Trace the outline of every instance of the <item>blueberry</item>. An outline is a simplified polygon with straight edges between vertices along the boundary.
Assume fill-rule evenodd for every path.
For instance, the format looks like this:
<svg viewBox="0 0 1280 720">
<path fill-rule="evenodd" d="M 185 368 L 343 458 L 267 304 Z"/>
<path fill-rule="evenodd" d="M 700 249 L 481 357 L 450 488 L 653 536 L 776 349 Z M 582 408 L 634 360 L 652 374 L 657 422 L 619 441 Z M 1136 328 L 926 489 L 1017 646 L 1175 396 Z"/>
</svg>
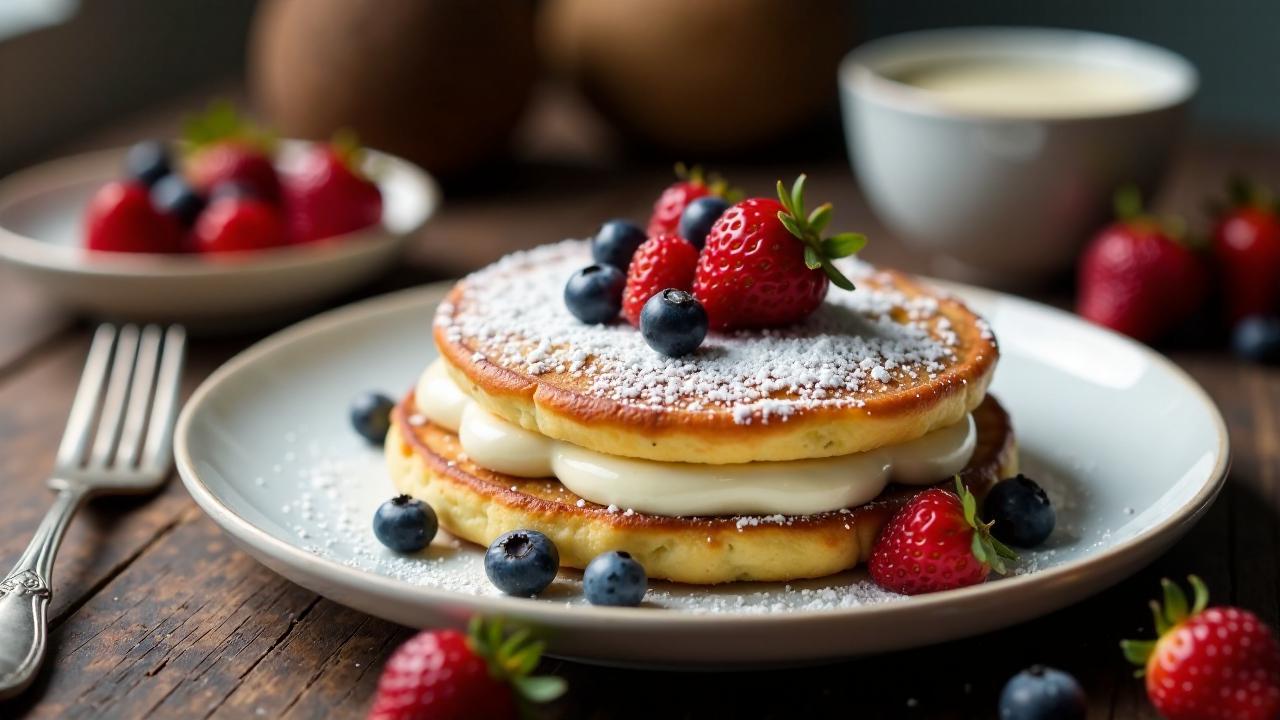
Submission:
<svg viewBox="0 0 1280 720">
<path fill-rule="evenodd" d="M 153 140 L 136 143 L 128 149 L 125 162 L 127 175 L 150 187 L 160 179 L 170 174 L 171 170 L 171 162 L 168 148 L 165 143 Z"/>
<path fill-rule="evenodd" d="M 428 504 L 407 495 L 400 495 L 381 504 L 375 513 L 373 520 L 373 530 L 376 537 L 382 544 L 395 551 L 403 553 L 417 552 L 430 544 L 438 530 L 438 520 L 434 511 Z"/>
<path fill-rule="evenodd" d="M 169 174 L 156 181 L 151 190 L 150 196 L 153 206 L 160 212 L 174 216 L 183 226 L 191 227 L 205 206 L 205 200 L 178 174 Z"/>
<path fill-rule="evenodd" d="M 1044 490 L 1034 481 L 1020 474 L 1015 477 L 999 482 L 988 492 L 983 505 L 983 516 L 989 522 L 995 522 L 991 530 L 996 539 L 1011 545 L 1027 548 L 1038 546 L 1046 540 L 1055 526 L 1055 512 Z"/>
<path fill-rule="evenodd" d="M 1081 720 L 1086 717 L 1086 698 L 1083 690 L 1075 678 L 1069 674 L 1056 669 L 1036 665 L 1012 677 L 1003 688 L 999 701 L 999 720 Z"/>
<path fill-rule="evenodd" d="M 394 407 L 394 402 L 386 396 L 378 393 L 368 392 L 355 397 L 350 408 L 350 419 L 355 430 L 371 444 L 380 445 L 384 442 L 390 426 L 390 415 Z"/>
<path fill-rule="evenodd" d="M 640 330 L 647 344 L 656 351 L 671 357 L 678 357 L 693 352 L 702 342 L 708 330 L 708 317 L 704 308 L 690 293 L 675 289 L 666 289 L 656 294 L 645 303 L 640 315 Z"/>
<path fill-rule="evenodd" d="M 647 584 L 647 578 L 644 568 L 626 552 L 614 551 L 600 554 L 591 561 L 584 570 L 583 585 L 585 595 L 590 604 L 612 606 L 638 606 L 643 599 Z"/>
<path fill-rule="evenodd" d="M 545 589 L 555 579 L 559 565 L 559 553 L 553 542 L 542 533 L 531 530 L 516 530 L 502 535 L 491 544 L 485 555 L 484 566 L 489 580 L 504 593 L 515 596 L 531 597 Z"/>
<path fill-rule="evenodd" d="M 1253 315 L 1243 319 L 1235 326 L 1232 336 L 1232 347 L 1235 353 L 1242 358 L 1252 361 L 1267 364 L 1280 364 L 1280 317 Z"/>
<path fill-rule="evenodd" d="M 678 224 L 678 234 L 696 247 L 700 249 L 704 246 L 706 237 L 715 221 L 729 208 L 729 203 L 720 197 L 712 196 L 704 196 L 689 203 L 683 211 Z"/>
<path fill-rule="evenodd" d="M 626 281 L 624 273 L 611 265 L 595 264 L 579 270 L 571 276 L 564 289 L 564 302 L 571 313 L 582 322 L 590 324 L 598 324 L 610 322 L 617 318 L 622 306 L 622 296 Z"/>
<path fill-rule="evenodd" d="M 614 266 L 625 273 L 636 250 L 646 239 L 645 233 L 636 225 L 626 220 L 614 219 L 604 223 L 593 238 L 591 246 L 594 263 Z"/>
</svg>

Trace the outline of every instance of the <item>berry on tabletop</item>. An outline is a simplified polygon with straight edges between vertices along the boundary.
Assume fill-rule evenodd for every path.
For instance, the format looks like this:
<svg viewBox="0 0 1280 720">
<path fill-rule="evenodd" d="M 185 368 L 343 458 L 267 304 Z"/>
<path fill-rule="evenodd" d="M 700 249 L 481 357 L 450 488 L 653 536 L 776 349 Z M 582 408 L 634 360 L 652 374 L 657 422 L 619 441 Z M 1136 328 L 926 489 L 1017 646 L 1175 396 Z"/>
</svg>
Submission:
<svg viewBox="0 0 1280 720">
<path fill-rule="evenodd" d="M 646 239 L 644 232 L 636 225 L 626 220 L 615 219 L 604 222 L 592 239 L 591 248 L 594 263 L 613 266 L 623 272 L 627 271 L 636 250 Z"/>
<path fill-rule="evenodd" d="M 1038 546 L 1048 538 L 1056 524 L 1056 514 L 1048 497 L 1039 484 L 1019 473 L 1016 477 L 1004 480 L 993 486 L 984 499 L 983 514 L 992 524 L 991 533 L 1002 542 L 1018 547 L 1029 548 Z"/>
<path fill-rule="evenodd" d="M 698 262 L 698 250 L 686 240 L 669 233 L 662 233 L 645 240 L 634 253 L 628 269 L 623 297 L 622 314 L 633 325 L 639 325 L 641 312 L 648 301 L 662 290 L 670 288 L 687 291 L 691 289 Z"/>
<path fill-rule="evenodd" d="M 412 637 L 395 651 L 384 666 L 368 718 L 374 720 L 514 720 L 531 705 L 550 702 L 564 693 L 567 684 L 559 677 L 531 675 L 541 656 L 543 645 L 523 630 L 508 634 L 498 620 L 486 621 L 474 617 L 467 634 L 452 630 L 425 630 Z"/>
<path fill-rule="evenodd" d="M 515 530 L 502 535 L 492 543 L 485 554 L 484 567 L 489 580 L 500 590 L 510 596 L 531 597 L 540 593 L 555 579 L 559 566 L 559 554 L 555 544 L 545 535 L 535 530 Z"/>
<path fill-rule="evenodd" d="M 956 477 L 956 492 L 934 487 L 916 494 L 893 516 L 873 544 L 868 569 L 873 580 L 887 590 L 909 595 L 953 589 L 983 582 L 992 570 L 1002 574 L 1006 571 L 1005 560 L 1017 558 L 1016 554 L 990 535 L 990 525 L 983 523 L 978 516 L 976 499 Z"/>
<path fill-rule="evenodd" d="M 353 400 L 350 410 L 350 419 L 355 431 L 371 444 L 380 445 L 384 442 L 390 426 L 390 415 L 396 403 L 381 393 L 367 392 L 359 395 Z"/>
<path fill-rule="evenodd" d="M 802 174 L 788 191 L 779 180 L 777 187 L 778 199 L 750 198 L 730 207 L 711 227 L 697 267 L 692 293 L 705 307 L 713 330 L 786 326 L 803 320 L 823 302 L 830 282 L 847 291 L 855 287 L 834 265 L 831 260 L 852 255 L 865 247 L 867 237 L 856 233 L 842 233 L 823 239 L 822 233 L 831 218 L 832 206 L 826 203 L 806 214 L 803 194 L 806 177 Z"/>
<path fill-rule="evenodd" d="M 1209 591 L 1201 579 L 1193 575 L 1188 578 L 1195 594 L 1190 604 L 1182 588 L 1168 579 L 1162 580 L 1163 603 L 1151 601 L 1157 639 L 1121 642 L 1125 657 L 1142 668 L 1148 696 L 1155 709 L 1168 720 L 1208 720 L 1215 717 L 1236 720 L 1274 720 L 1280 716 L 1280 646 L 1273 631 L 1251 612 L 1239 608 L 1222 606 L 1208 607 Z"/>
<path fill-rule="evenodd" d="M 438 519 L 430 505 L 406 495 L 401 494 L 385 502 L 376 510 L 373 521 L 373 530 L 376 537 L 383 545 L 397 552 L 406 553 L 416 552 L 428 546 L 438 532 Z"/>
<path fill-rule="evenodd" d="M 637 606 L 642 602 L 647 586 L 647 576 L 642 565 L 628 553 L 619 551 L 603 553 L 594 558 L 586 567 L 583 574 L 583 587 L 586 598 L 592 605 L 615 606 Z"/>
<path fill-rule="evenodd" d="M 580 321 L 589 324 L 601 324 L 611 322 L 617 318 L 622 306 L 626 277 L 620 270 L 610 265 L 601 265 L 597 264 L 586 267 L 574 273 L 567 282 L 564 291 L 564 301 L 568 310 Z"/>
<path fill-rule="evenodd" d="M 652 296 L 644 306 L 640 319 L 640 331 L 647 344 L 657 352 L 670 357 L 680 357 L 691 353 L 700 346 L 707 333 L 708 321 L 706 312 L 694 297 L 684 290 L 666 289 Z"/>
<path fill-rule="evenodd" d="M 149 187 L 161 178 L 171 173 L 171 161 L 168 147 L 164 142 L 152 140 L 135 143 L 127 150 L 125 163 L 126 174 L 131 178 Z"/>
<path fill-rule="evenodd" d="M 1085 248 L 1078 269 L 1077 312 L 1086 319 L 1144 342 L 1152 342 L 1160 339 L 1191 316 L 1206 299 L 1208 288 L 1207 269 L 1202 259 L 1192 247 L 1179 223 L 1159 219 L 1143 213 L 1136 188 L 1125 187 L 1116 196 L 1118 220 L 1098 233 Z"/>
<path fill-rule="evenodd" d="M 1235 327 L 1232 334 L 1232 348 L 1236 355 L 1250 361 L 1271 365 L 1280 364 L 1280 316 L 1267 316 L 1256 315 L 1243 318 Z"/>
<path fill-rule="evenodd" d="M 1280 312 L 1280 206 L 1267 188 L 1242 179 L 1234 179 L 1229 186 L 1229 204 L 1218 212 L 1212 234 L 1212 249 L 1220 287 L 1222 288 L 1228 324 L 1232 326 L 1250 315 L 1266 315 Z"/>
<path fill-rule="evenodd" d="M 112 181 L 100 188 L 94 195 L 87 206 L 85 220 L 85 243 L 88 250 L 119 252 L 148 253 L 174 253 L 182 251 L 183 231 L 175 220 L 158 212 L 152 205 L 146 185 L 131 181 Z"/>
<path fill-rule="evenodd" d="M 999 699 L 999 720 L 1085 720 L 1087 711 L 1087 699 L 1082 687 L 1072 675 L 1060 670 L 1039 665 L 1035 665 L 1012 677 L 1004 686 Z"/>
</svg>

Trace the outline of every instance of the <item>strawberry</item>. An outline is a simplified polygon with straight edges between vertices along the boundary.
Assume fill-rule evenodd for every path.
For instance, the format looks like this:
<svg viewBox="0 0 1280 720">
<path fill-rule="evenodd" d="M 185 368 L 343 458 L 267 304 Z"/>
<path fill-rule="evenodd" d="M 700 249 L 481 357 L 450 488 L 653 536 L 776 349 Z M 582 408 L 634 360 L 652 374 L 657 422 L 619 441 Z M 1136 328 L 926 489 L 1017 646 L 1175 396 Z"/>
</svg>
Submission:
<svg viewBox="0 0 1280 720">
<path fill-rule="evenodd" d="M 566 684 L 558 677 L 528 677 L 539 659 L 543 644 L 530 641 L 528 631 L 519 631 L 505 638 L 500 621 L 487 622 L 473 618 L 468 634 L 447 630 L 421 632 L 396 649 L 382 671 L 369 720 L 465 720 L 476 718 L 498 720 L 517 717 L 517 709 L 520 704 L 547 702 L 563 693 Z"/>
<path fill-rule="evenodd" d="M 654 295 L 663 290 L 671 288 L 688 291 L 692 285 L 699 256 L 698 250 L 688 241 L 669 233 L 662 233 L 648 239 L 638 247 L 629 264 L 623 299 L 622 315 L 634 326 L 638 326 L 641 311 L 646 302 Z"/>
<path fill-rule="evenodd" d="M 183 251 L 183 232 L 176 220 L 156 210 L 151 203 L 148 188 L 138 181 L 112 181 L 100 188 L 91 199 L 86 209 L 85 224 L 85 245 L 89 250 L 143 253 L 174 253 Z"/>
<path fill-rule="evenodd" d="M 779 180 L 777 187 L 778 199 L 750 198 L 732 206 L 713 224 L 700 257 L 693 286 L 693 293 L 706 310 L 712 330 L 783 326 L 801 321 L 821 304 L 826 295 L 829 281 L 844 289 L 853 290 L 854 286 L 830 261 L 856 253 L 867 243 L 864 235 L 846 232 L 822 240 L 820 234 L 830 220 L 833 206 L 825 203 L 806 216 L 803 198 L 805 175 L 800 175 L 789 193 Z"/>
<path fill-rule="evenodd" d="M 319 143 L 310 145 L 295 171 L 285 174 L 284 194 L 288 225 L 294 242 L 303 243 L 353 232 L 378 223 L 382 214 L 382 198 L 378 186 L 365 177 L 359 169 L 362 153 L 353 140 L 339 138 L 331 143 Z"/>
<path fill-rule="evenodd" d="M 688 204 L 701 197 L 712 195 L 728 199 L 738 195 L 737 191 L 730 188 L 724 180 L 715 175 L 705 176 L 700 167 L 687 168 L 680 162 L 675 168 L 678 181 L 665 189 L 655 203 L 645 234 L 651 237 L 663 233 L 677 233 L 680 218 Z"/>
<path fill-rule="evenodd" d="M 230 103 L 216 103 L 204 114 L 188 120 L 184 136 L 184 174 L 193 187 L 202 195 L 209 195 L 217 185 L 233 182 L 265 201 L 278 204 L 281 194 L 280 182 L 272 160 L 274 145 L 273 138 L 239 117 Z"/>
<path fill-rule="evenodd" d="M 991 524 L 984 524 L 977 516 L 976 499 L 956 477 L 956 492 L 933 487 L 912 497 L 890 520 L 873 545 L 868 567 L 872 580 L 889 591 L 910 595 L 959 588 L 983 582 L 992 570 L 1002 574 L 1006 571 L 1004 560 L 1017 558 L 1011 550 L 990 535 Z"/>
<path fill-rule="evenodd" d="M 1118 221 L 1103 229 L 1085 248 L 1078 270 L 1077 312 L 1088 320 L 1146 342 L 1155 341 L 1186 320 L 1205 301 L 1208 285 L 1204 264 L 1188 244 L 1178 224 L 1159 220 L 1143 213 L 1136 189 L 1126 188 L 1118 192 L 1116 202 Z"/>
<path fill-rule="evenodd" d="M 1168 579 L 1162 580 L 1164 603 L 1151 602 L 1157 635 L 1156 640 L 1124 641 L 1120 644 L 1127 659 L 1143 668 L 1137 675 L 1144 675 L 1149 701 L 1166 720 L 1274 720 L 1280 716 L 1280 646 L 1273 632 L 1252 612 L 1234 607 L 1208 607 L 1208 589 L 1199 577 L 1189 576 L 1195 599 L 1189 609 L 1184 591 Z"/>
<path fill-rule="evenodd" d="M 194 230 L 194 239 L 197 250 L 208 253 L 232 252 L 262 249 L 286 244 L 287 238 L 283 220 L 277 207 L 257 198 L 233 197 L 224 197 L 216 200 L 207 207 L 198 218 Z"/>
<path fill-rule="evenodd" d="M 1243 180 L 1231 182 L 1230 205 L 1218 212 L 1212 235 L 1212 249 L 1220 285 L 1223 289 L 1228 323 L 1233 326 L 1248 315 L 1268 315 L 1280 309 L 1280 210 L 1266 189 Z"/>
</svg>

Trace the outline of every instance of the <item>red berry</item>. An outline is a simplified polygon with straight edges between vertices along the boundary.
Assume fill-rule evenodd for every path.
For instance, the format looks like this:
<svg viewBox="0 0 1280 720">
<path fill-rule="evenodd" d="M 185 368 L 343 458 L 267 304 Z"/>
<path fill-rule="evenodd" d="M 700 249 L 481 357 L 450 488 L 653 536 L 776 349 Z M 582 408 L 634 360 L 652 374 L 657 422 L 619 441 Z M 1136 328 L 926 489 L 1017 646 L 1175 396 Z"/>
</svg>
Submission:
<svg viewBox="0 0 1280 720">
<path fill-rule="evenodd" d="M 1145 668 L 1148 697 L 1157 711 L 1168 720 L 1273 720 L 1280 716 L 1280 647 L 1273 632 L 1253 612 L 1233 607 L 1207 607 L 1208 591 L 1198 577 L 1190 578 L 1196 598 L 1189 609 L 1182 589 L 1168 580 L 1163 580 L 1165 604 L 1152 603 L 1159 638 L 1153 641 L 1126 641 L 1122 644 L 1127 658 Z"/>
<path fill-rule="evenodd" d="M 1188 318 L 1205 300 L 1208 288 L 1206 268 L 1199 257 L 1155 218 L 1140 214 L 1140 206 L 1135 191 L 1123 191 L 1116 200 L 1122 219 L 1102 230 L 1085 248 L 1078 270 L 1077 312 L 1083 317 L 1144 342 L 1155 341 Z"/>
<path fill-rule="evenodd" d="M 352 232 L 379 223 L 382 213 L 382 199 L 378 186 L 353 170 L 354 151 L 329 144 L 315 144 L 308 149 L 295 171 L 287 174 L 284 180 L 284 194 L 288 226 L 294 242 L 304 243 Z"/>
<path fill-rule="evenodd" d="M 278 203 L 281 195 L 280 182 L 275 168 L 269 156 L 255 146 L 234 141 L 225 141 L 195 151 L 186 160 L 185 173 L 194 188 L 207 196 L 216 186 L 226 183 L 233 183 L 247 190 L 255 196 L 269 203 Z"/>
<path fill-rule="evenodd" d="M 86 246 L 89 250 L 142 253 L 174 253 L 183 251 L 183 231 L 174 219 L 157 211 L 151 204 L 148 189 L 140 183 L 131 181 L 114 181 L 106 184 L 95 193 L 87 207 L 85 221 Z"/>
<path fill-rule="evenodd" d="M 671 288 L 688 291 L 692 286 L 699 255 L 697 249 L 689 242 L 672 234 L 664 233 L 648 238 L 635 252 L 629 265 L 623 299 L 622 313 L 632 325 L 638 326 L 640 315 L 644 305 L 652 296 L 665 289 Z"/>
<path fill-rule="evenodd" d="M 506 636 L 499 621 L 488 622 L 474 618 L 468 635 L 452 630 L 421 632 L 397 649 L 383 669 L 368 720 L 468 720 L 474 718 L 500 720 L 517 717 L 517 692 L 526 703 L 546 702 L 559 696 L 565 689 L 563 681 L 553 677 L 528 677 L 527 673 L 537 664 L 542 644 L 531 640 L 527 630 Z"/>
<path fill-rule="evenodd" d="M 853 254 L 865 246 L 866 238 L 858 233 L 841 233 L 825 239 L 820 236 L 831 217 L 831 204 L 824 204 L 806 215 L 803 196 L 805 176 L 801 174 L 789 191 L 779 182 L 777 186 L 778 200 L 754 197 L 735 204 L 721 215 L 708 233 L 696 273 L 693 293 L 707 310 L 711 330 L 783 326 L 803 320 L 821 304 L 826 295 L 829 281 L 848 291 L 854 286 L 830 261 Z"/>
<path fill-rule="evenodd" d="M 194 230 L 195 247 L 199 252 L 213 253 L 244 251 L 275 247 L 287 244 L 286 230 L 278 208 L 262 200 L 246 198 L 227 197 L 216 200 L 204 210 L 197 220 Z"/>
<path fill-rule="evenodd" d="M 465 634 L 452 630 L 421 632 L 396 650 L 383 669 L 369 720 L 467 720 L 473 718 L 516 718 L 516 704 L 511 687 L 491 677 L 486 661 L 472 650 Z"/>
<path fill-rule="evenodd" d="M 1268 315 L 1280 309 L 1280 217 L 1269 207 L 1251 206 L 1236 207 L 1220 218 L 1212 234 L 1213 251 L 1220 283 L 1225 295 L 1227 318 L 1232 325 L 1251 314 Z"/>
<path fill-rule="evenodd" d="M 655 203 L 647 228 L 647 233 L 650 237 L 663 233 L 676 233 L 680 217 L 689 203 L 696 199 L 712 194 L 711 188 L 699 177 L 687 180 L 681 180 L 666 188 Z"/>
<path fill-rule="evenodd" d="M 909 595 L 959 588 L 983 582 L 994 567 L 999 573 L 1004 571 L 1003 559 L 1017 557 L 989 535 L 988 525 L 983 525 L 976 516 L 976 502 L 957 480 L 958 494 L 938 488 L 928 489 L 914 496 L 894 515 L 873 544 L 868 569 L 873 580 L 885 589 Z M 975 533 L 982 557 L 975 556 Z"/>
</svg>

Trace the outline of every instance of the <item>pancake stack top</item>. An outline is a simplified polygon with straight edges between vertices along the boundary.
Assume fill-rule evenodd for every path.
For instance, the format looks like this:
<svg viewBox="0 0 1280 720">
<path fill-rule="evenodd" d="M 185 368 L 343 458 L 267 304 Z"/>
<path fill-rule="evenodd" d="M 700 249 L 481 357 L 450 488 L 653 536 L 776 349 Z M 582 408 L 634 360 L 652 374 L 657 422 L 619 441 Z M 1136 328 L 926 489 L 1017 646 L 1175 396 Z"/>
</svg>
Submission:
<svg viewBox="0 0 1280 720">
<path fill-rule="evenodd" d="M 711 335 L 695 355 L 674 359 L 654 353 L 630 325 L 583 325 L 568 312 L 561 298 L 566 277 L 590 261 L 587 242 L 565 241 L 508 256 L 464 279 L 436 313 L 436 342 L 459 384 L 492 412 L 537 432 L 604 452 L 660 460 L 719 463 L 828 457 L 907 441 L 960 419 L 982 401 L 999 353 L 988 324 L 955 299 L 925 289 L 898 273 L 877 270 L 858 261 L 840 261 L 842 270 L 859 285 L 855 292 L 831 292 L 822 306 L 802 324 L 782 329 Z"/>
</svg>

